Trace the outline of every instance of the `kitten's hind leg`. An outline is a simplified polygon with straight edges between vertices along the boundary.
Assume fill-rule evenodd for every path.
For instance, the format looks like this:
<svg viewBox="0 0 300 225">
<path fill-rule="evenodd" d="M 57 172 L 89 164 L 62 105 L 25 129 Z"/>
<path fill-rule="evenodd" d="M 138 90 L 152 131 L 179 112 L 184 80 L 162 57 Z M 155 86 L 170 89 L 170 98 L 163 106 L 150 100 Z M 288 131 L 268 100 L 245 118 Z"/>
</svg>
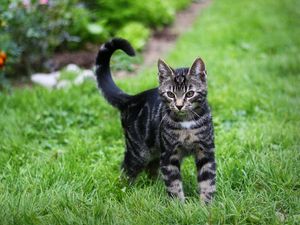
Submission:
<svg viewBox="0 0 300 225">
<path fill-rule="evenodd" d="M 159 162 L 160 162 L 159 158 L 155 159 L 152 159 L 154 160 L 150 161 L 146 167 L 146 172 L 151 179 L 156 179 L 158 176 Z"/>
<path fill-rule="evenodd" d="M 128 146 L 128 144 L 126 144 L 127 146 L 123 163 L 122 164 L 122 171 L 124 174 L 128 179 L 130 183 L 133 183 L 136 178 L 139 174 L 145 167 L 147 163 L 146 160 L 139 149 L 132 148 L 131 146 Z"/>
</svg>

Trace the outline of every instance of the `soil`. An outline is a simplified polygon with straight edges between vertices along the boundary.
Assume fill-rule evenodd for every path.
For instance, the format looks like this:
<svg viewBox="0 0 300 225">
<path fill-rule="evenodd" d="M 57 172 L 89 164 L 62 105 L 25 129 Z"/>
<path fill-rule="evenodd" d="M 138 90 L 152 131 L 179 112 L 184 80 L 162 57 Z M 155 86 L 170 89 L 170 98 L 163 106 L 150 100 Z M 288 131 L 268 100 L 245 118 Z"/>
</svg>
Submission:
<svg viewBox="0 0 300 225">
<path fill-rule="evenodd" d="M 177 37 L 185 32 L 190 29 L 195 19 L 204 7 L 208 6 L 211 0 L 199 0 L 193 2 L 188 8 L 178 13 L 174 22 L 171 26 L 165 28 L 159 31 L 154 31 L 145 48 L 143 52 L 143 57 L 144 61 L 142 65 L 137 65 L 134 72 L 120 71 L 115 72 L 114 75 L 117 77 L 122 77 L 137 74 L 140 70 L 153 65 L 159 57 L 164 57 L 174 45 Z M 74 52 L 68 52 L 56 53 L 53 58 L 49 63 L 53 71 L 61 68 L 69 64 L 76 64 L 81 67 L 90 68 L 94 65 L 95 59 L 99 46 L 91 45 L 87 46 L 86 50 L 82 50 Z"/>
<path fill-rule="evenodd" d="M 54 56 L 48 63 L 52 71 L 56 71 L 68 65 L 69 64 L 75 64 L 81 67 L 89 69 L 92 68 L 95 63 L 96 54 L 97 54 L 99 46 L 95 45 L 88 45 L 82 50 L 71 52 L 69 51 L 57 53 Z"/>
<path fill-rule="evenodd" d="M 186 9 L 176 14 L 176 18 L 172 26 L 166 28 L 159 32 L 159 31 L 154 32 L 147 45 L 145 50 L 143 54 L 144 58 L 144 66 L 150 66 L 157 62 L 158 58 L 165 56 L 174 45 L 176 40 L 178 36 L 184 33 L 190 29 L 192 25 L 196 18 L 204 7 L 208 6 L 210 2 L 209 0 L 203 0 L 199 1 L 195 1 Z"/>
</svg>

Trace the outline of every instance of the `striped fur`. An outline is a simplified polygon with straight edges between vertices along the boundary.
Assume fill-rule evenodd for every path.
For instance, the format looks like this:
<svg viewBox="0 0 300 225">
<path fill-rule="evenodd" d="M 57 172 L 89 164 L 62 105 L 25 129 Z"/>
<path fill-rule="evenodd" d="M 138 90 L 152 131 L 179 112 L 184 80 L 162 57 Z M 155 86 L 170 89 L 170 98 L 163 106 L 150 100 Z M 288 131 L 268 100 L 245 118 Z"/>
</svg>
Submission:
<svg viewBox="0 0 300 225">
<path fill-rule="evenodd" d="M 184 68 L 174 69 L 169 66 L 162 60 L 158 60 L 159 87 L 132 96 L 125 93 L 118 88 L 113 81 L 111 75 L 109 65 L 110 58 L 115 50 L 121 49 L 129 55 L 134 55 L 134 52 L 130 44 L 125 39 L 112 39 L 100 48 L 96 61 L 96 74 L 99 88 L 109 103 L 119 109 L 121 114 L 121 121 L 124 132 L 126 147 L 122 169 L 127 177 L 133 182 L 140 172 L 144 170 L 153 175 L 157 174 L 159 167 L 169 195 L 184 201 L 184 195 L 180 171 L 180 165 L 184 157 L 191 155 L 194 156 L 197 170 L 197 176 L 200 195 L 201 199 L 206 203 L 210 202 L 216 189 L 216 164 L 214 154 L 214 139 L 212 118 L 206 98 L 207 93 L 206 76 L 206 71 L 203 61 L 198 57 L 190 68 Z"/>
</svg>

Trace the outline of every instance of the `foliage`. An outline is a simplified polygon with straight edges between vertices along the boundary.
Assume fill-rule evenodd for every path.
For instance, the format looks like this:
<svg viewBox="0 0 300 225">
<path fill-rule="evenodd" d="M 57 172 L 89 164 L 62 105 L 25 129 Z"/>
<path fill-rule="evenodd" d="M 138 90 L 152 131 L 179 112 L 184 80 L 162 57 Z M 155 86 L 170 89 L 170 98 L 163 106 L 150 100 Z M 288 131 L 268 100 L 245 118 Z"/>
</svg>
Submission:
<svg viewBox="0 0 300 225">
<path fill-rule="evenodd" d="M 4 33 L 4 42 L 1 43 L 1 48 L 7 48 L 3 50 L 6 50 L 13 60 L 14 67 L 19 67 L 19 71 L 30 72 L 34 69 L 40 68 L 45 60 L 55 48 L 66 40 L 70 40 L 70 36 L 64 31 L 70 24 L 70 20 L 68 15 L 65 11 L 70 3 L 70 0 L 55 1 L 51 5 L 46 2 L 42 4 L 42 1 L 35 1 L 31 2 L 27 1 L 14 0 L 8 6 L 9 10 L 5 10 L 1 7 L 1 18 L 2 24 L 4 23 L 1 33 L 1 37 Z"/>
<path fill-rule="evenodd" d="M 76 36 L 78 38 L 78 42 L 76 43 L 70 43 L 69 46 L 74 46 L 75 50 L 77 47 L 77 49 L 81 47 L 84 43 L 89 42 L 93 42 L 97 43 L 102 42 L 108 39 L 109 37 L 109 33 L 107 28 L 106 27 L 105 20 L 101 20 L 101 18 L 95 18 L 91 13 L 85 6 L 81 4 L 78 4 L 74 6 L 73 5 L 70 9 L 71 21 L 71 25 L 72 26 L 68 27 L 68 31 L 72 36 Z"/>
<path fill-rule="evenodd" d="M 144 47 L 148 38 L 150 34 L 150 33 L 149 29 L 148 29 L 140 23 L 136 22 L 132 22 L 127 24 L 119 30 L 116 34 L 117 37 L 121 37 L 126 39 L 129 40 L 129 41 L 135 49 L 139 51 L 140 50 Z"/>
<path fill-rule="evenodd" d="M 216 157 L 218 165 L 217 178 L 217 196 L 211 207 L 200 204 L 196 190 L 196 179 L 194 162 L 191 158 L 183 163 L 184 188 L 188 198 L 185 205 L 169 198 L 165 193 L 163 182 L 159 180 L 151 181 L 145 176 L 140 177 L 131 188 L 119 180 L 120 166 L 124 150 L 124 144 L 118 112 L 106 103 L 99 95 L 94 82 L 66 90 L 49 91 L 35 86 L 29 89 L 16 89 L 10 94 L 0 93 L 0 220 L 2 224 L 266 224 L 299 224 L 300 200 L 299 190 L 300 102 L 299 88 L 300 78 L 299 47 L 299 1 L 293 0 L 284 1 L 260 0 L 243 1 L 237 0 L 213 1 L 211 7 L 203 12 L 190 31 L 182 36 L 166 60 L 172 66 L 189 66 L 196 56 L 201 56 L 207 64 L 209 87 L 209 99 L 213 111 L 216 139 Z M 143 72 L 140 76 L 118 80 L 118 85 L 127 92 L 134 94 L 157 85 L 157 70 L 155 68 Z"/>
<path fill-rule="evenodd" d="M 130 21 L 137 21 L 146 25 L 154 27 L 165 25 L 171 23 L 174 18 L 175 13 L 174 8 L 170 7 L 165 1 L 161 0 L 143 1 L 121 0 L 113 0 L 109 1 L 105 0 L 98 0 L 96 7 L 98 6 L 100 10 L 94 12 L 97 17 L 101 16 L 107 19 L 107 22 L 111 25 L 113 29 L 118 28 Z M 114 11 L 116 13 L 110 13 Z M 92 6 L 95 7 L 95 5 Z"/>
<path fill-rule="evenodd" d="M 73 20 L 78 22 L 73 22 L 75 27 L 79 25 L 77 32 L 86 30 L 87 27 L 98 27 L 95 29 L 88 28 L 87 34 L 94 34 L 93 30 L 99 30 L 100 33 L 104 32 L 104 38 L 108 33 L 113 37 L 118 31 L 118 30 L 134 22 L 139 23 L 145 27 L 153 27 L 155 28 L 170 24 L 174 19 L 176 11 L 185 8 L 192 0 L 181 0 L 175 1 L 169 0 L 165 1 L 163 0 L 143 1 L 121 0 L 99 0 L 93 1 L 89 0 L 87 1 L 79 1 L 75 8 L 71 10 L 73 14 L 79 14 Z M 93 25 L 97 24 L 97 26 Z"/>
<path fill-rule="evenodd" d="M 187 7 L 191 2 L 191 0 L 179 0 L 173 1 L 175 0 L 165 0 L 164 3 L 165 1 L 167 6 L 172 8 L 176 11 L 181 10 Z"/>
<path fill-rule="evenodd" d="M 170 1 L 157 0 L 149 1 L 115 0 L 111 1 L 103 0 L 92 1 L 70 0 L 13 0 L 9 2 L 6 1 L 0 5 L 0 48 L 7 52 L 10 57 L 5 70 L 6 73 L 14 76 L 22 71 L 22 75 L 43 70 L 48 65 L 46 62 L 55 50 L 70 49 L 78 49 L 88 42 L 98 43 L 107 40 L 110 36 L 114 36 L 118 33 L 128 37 L 133 40 L 139 50 L 141 50 L 149 35 L 148 27 L 160 27 L 172 22 L 175 15 L 175 11 L 187 5 L 191 0 Z"/>
</svg>

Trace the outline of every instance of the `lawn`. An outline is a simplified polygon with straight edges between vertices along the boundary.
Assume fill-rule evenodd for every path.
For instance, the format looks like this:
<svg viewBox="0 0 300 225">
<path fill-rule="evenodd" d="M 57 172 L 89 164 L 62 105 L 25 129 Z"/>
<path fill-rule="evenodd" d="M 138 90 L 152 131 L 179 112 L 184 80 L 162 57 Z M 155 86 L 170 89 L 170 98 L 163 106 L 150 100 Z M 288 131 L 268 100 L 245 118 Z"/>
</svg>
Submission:
<svg viewBox="0 0 300 225">
<path fill-rule="evenodd" d="M 209 207 L 201 204 L 197 195 L 195 167 L 192 158 L 185 160 L 182 168 L 184 187 L 187 197 L 186 203 L 182 204 L 166 196 L 163 183 L 160 179 L 153 181 L 143 174 L 133 186 L 128 186 L 119 180 L 120 172 L 119 168 L 123 157 L 124 145 L 118 112 L 104 101 L 93 82 L 63 90 L 50 91 L 39 87 L 14 89 L 10 92 L 0 93 L 0 224 L 206 224 L 300 224 L 300 58 L 299 1 L 251 0 L 245 1 L 233 0 L 215 0 L 198 18 L 193 27 L 178 40 L 175 47 L 166 58 L 167 63 L 176 66 L 189 66 L 196 56 L 201 56 L 207 64 L 209 88 L 209 99 L 213 112 L 215 129 L 217 170 L 217 193 L 214 201 Z M 137 76 L 118 80 L 117 84 L 129 93 L 135 93 L 157 85 L 157 72 L 154 66 Z"/>
</svg>

